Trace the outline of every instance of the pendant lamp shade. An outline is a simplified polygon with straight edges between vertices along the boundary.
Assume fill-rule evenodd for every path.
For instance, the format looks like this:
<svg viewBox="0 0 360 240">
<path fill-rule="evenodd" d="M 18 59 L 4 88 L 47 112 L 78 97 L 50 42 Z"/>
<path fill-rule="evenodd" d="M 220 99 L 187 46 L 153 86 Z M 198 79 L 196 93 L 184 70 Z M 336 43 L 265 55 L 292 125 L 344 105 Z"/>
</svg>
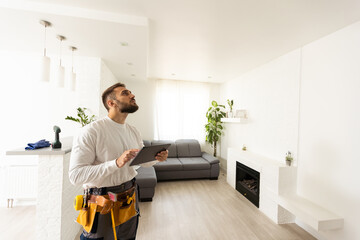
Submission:
<svg viewBox="0 0 360 240">
<path fill-rule="evenodd" d="M 60 50 L 59 59 L 60 57 L 59 65 L 57 73 L 57 83 L 58 87 L 64 88 L 65 76 L 65 70 L 63 66 L 62 67 L 61 62 L 62 44 L 61 46 L 62 42 L 63 41 L 67 39 L 63 36 L 59 35 L 57 37 L 60 41 Z"/>
<path fill-rule="evenodd" d="M 44 56 L 42 57 L 42 61 L 41 65 L 42 63 L 41 76 L 41 80 L 45 82 L 49 82 L 50 80 L 50 58 L 46 56 Z"/>
<path fill-rule="evenodd" d="M 47 27 L 51 27 L 51 23 L 47 21 L 43 20 L 40 20 L 40 24 L 44 26 L 44 56 L 42 57 L 41 66 L 41 81 L 48 82 L 50 81 L 50 58 L 46 56 L 46 29 Z"/>
</svg>

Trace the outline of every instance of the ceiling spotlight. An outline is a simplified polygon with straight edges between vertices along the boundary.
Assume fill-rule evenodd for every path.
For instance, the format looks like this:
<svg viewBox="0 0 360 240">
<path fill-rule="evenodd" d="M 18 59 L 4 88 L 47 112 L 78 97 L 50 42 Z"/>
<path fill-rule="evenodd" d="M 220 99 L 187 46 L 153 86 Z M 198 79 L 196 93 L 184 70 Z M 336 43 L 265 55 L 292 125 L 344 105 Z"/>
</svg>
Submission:
<svg viewBox="0 0 360 240">
<path fill-rule="evenodd" d="M 51 81 L 50 80 L 50 58 L 46 56 L 46 29 L 47 27 L 51 27 L 52 24 L 49 22 L 44 20 L 40 20 L 40 24 L 44 26 L 44 55 L 42 58 L 42 75 L 41 80 L 47 82 Z"/>
<path fill-rule="evenodd" d="M 130 66 L 134 64 L 130 62 L 127 62 L 127 66 L 128 65 Z"/>
<path fill-rule="evenodd" d="M 126 42 L 120 42 L 120 45 L 123 46 L 128 46 L 130 45 Z"/>
<path fill-rule="evenodd" d="M 207 77 L 210 79 L 213 77 L 209 76 Z"/>
<path fill-rule="evenodd" d="M 174 76 L 177 74 L 173 73 L 170 75 Z"/>
<path fill-rule="evenodd" d="M 131 74 L 132 77 L 135 77 L 135 74 Z"/>
</svg>

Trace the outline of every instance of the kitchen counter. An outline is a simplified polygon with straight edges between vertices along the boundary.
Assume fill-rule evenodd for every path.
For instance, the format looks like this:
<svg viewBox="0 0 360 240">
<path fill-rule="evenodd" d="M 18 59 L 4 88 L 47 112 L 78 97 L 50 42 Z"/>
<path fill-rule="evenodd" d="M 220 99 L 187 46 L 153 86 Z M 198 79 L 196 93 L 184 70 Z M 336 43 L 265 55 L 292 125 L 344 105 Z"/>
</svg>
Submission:
<svg viewBox="0 0 360 240">
<path fill-rule="evenodd" d="M 83 191 L 81 186 L 75 186 L 70 183 L 68 174 L 72 147 L 72 137 L 59 138 L 62 144 L 62 149 L 53 149 L 50 147 L 33 150 L 25 150 L 25 146 L 14 150 L 7 151 L 5 155 L 8 155 L 12 170 L 15 174 L 15 179 L 17 183 L 9 181 L 10 187 L 19 186 L 25 191 L 26 185 L 26 181 L 33 181 L 30 179 L 23 178 L 18 170 L 26 168 L 26 164 L 18 165 L 16 156 L 35 155 L 39 156 L 35 163 L 35 168 L 37 165 L 37 178 L 34 178 L 35 184 L 37 184 L 36 205 L 36 240 L 43 240 L 51 239 L 60 240 L 65 240 L 74 239 L 76 235 L 80 230 L 80 225 L 74 221 L 79 213 L 73 209 L 73 200 L 76 195 L 81 195 Z M 19 176 L 16 176 L 17 171 Z"/>
<path fill-rule="evenodd" d="M 72 146 L 73 137 L 66 137 L 64 138 L 60 138 L 60 142 L 62 143 L 62 148 L 60 149 L 52 149 L 51 145 L 50 147 L 49 147 L 32 150 L 25 150 L 25 147 L 16 149 L 14 150 L 6 151 L 6 155 L 63 155 L 71 152 Z"/>
</svg>

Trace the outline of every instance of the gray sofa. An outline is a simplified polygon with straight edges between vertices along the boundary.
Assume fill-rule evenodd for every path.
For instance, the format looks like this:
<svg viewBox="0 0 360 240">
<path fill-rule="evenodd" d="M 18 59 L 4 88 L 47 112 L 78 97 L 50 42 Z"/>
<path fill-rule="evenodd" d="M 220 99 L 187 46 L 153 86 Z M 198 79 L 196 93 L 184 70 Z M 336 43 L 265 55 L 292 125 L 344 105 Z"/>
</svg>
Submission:
<svg viewBox="0 0 360 240">
<path fill-rule="evenodd" d="M 170 143 L 168 159 L 166 161 L 157 163 L 153 167 L 147 168 L 142 167 L 138 169 L 138 176 L 136 177 L 139 188 L 140 201 L 151 201 L 154 194 L 154 190 L 157 181 L 192 179 L 202 179 L 207 178 L 213 180 L 218 179 L 219 173 L 219 160 L 206 152 L 201 152 L 199 141 L 192 139 L 180 139 L 182 140 L 171 141 L 165 140 L 155 141 L 144 141 L 144 146 L 164 144 Z"/>
</svg>

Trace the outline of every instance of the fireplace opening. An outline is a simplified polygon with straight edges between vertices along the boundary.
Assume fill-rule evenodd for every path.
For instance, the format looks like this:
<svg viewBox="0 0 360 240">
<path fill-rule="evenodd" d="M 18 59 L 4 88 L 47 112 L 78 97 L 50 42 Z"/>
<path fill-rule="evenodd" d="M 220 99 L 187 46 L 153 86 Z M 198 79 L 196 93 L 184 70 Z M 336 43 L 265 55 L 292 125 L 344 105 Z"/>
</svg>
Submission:
<svg viewBox="0 0 360 240">
<path fill-rule="evenodd" d="M 257 207 L 259 207 L 259 203 L 260 183 L 260 173 L 255 170 L 248 167 L 238 162 L 236 162 L 236 190 L 238 191 Z"/>
</svg>

